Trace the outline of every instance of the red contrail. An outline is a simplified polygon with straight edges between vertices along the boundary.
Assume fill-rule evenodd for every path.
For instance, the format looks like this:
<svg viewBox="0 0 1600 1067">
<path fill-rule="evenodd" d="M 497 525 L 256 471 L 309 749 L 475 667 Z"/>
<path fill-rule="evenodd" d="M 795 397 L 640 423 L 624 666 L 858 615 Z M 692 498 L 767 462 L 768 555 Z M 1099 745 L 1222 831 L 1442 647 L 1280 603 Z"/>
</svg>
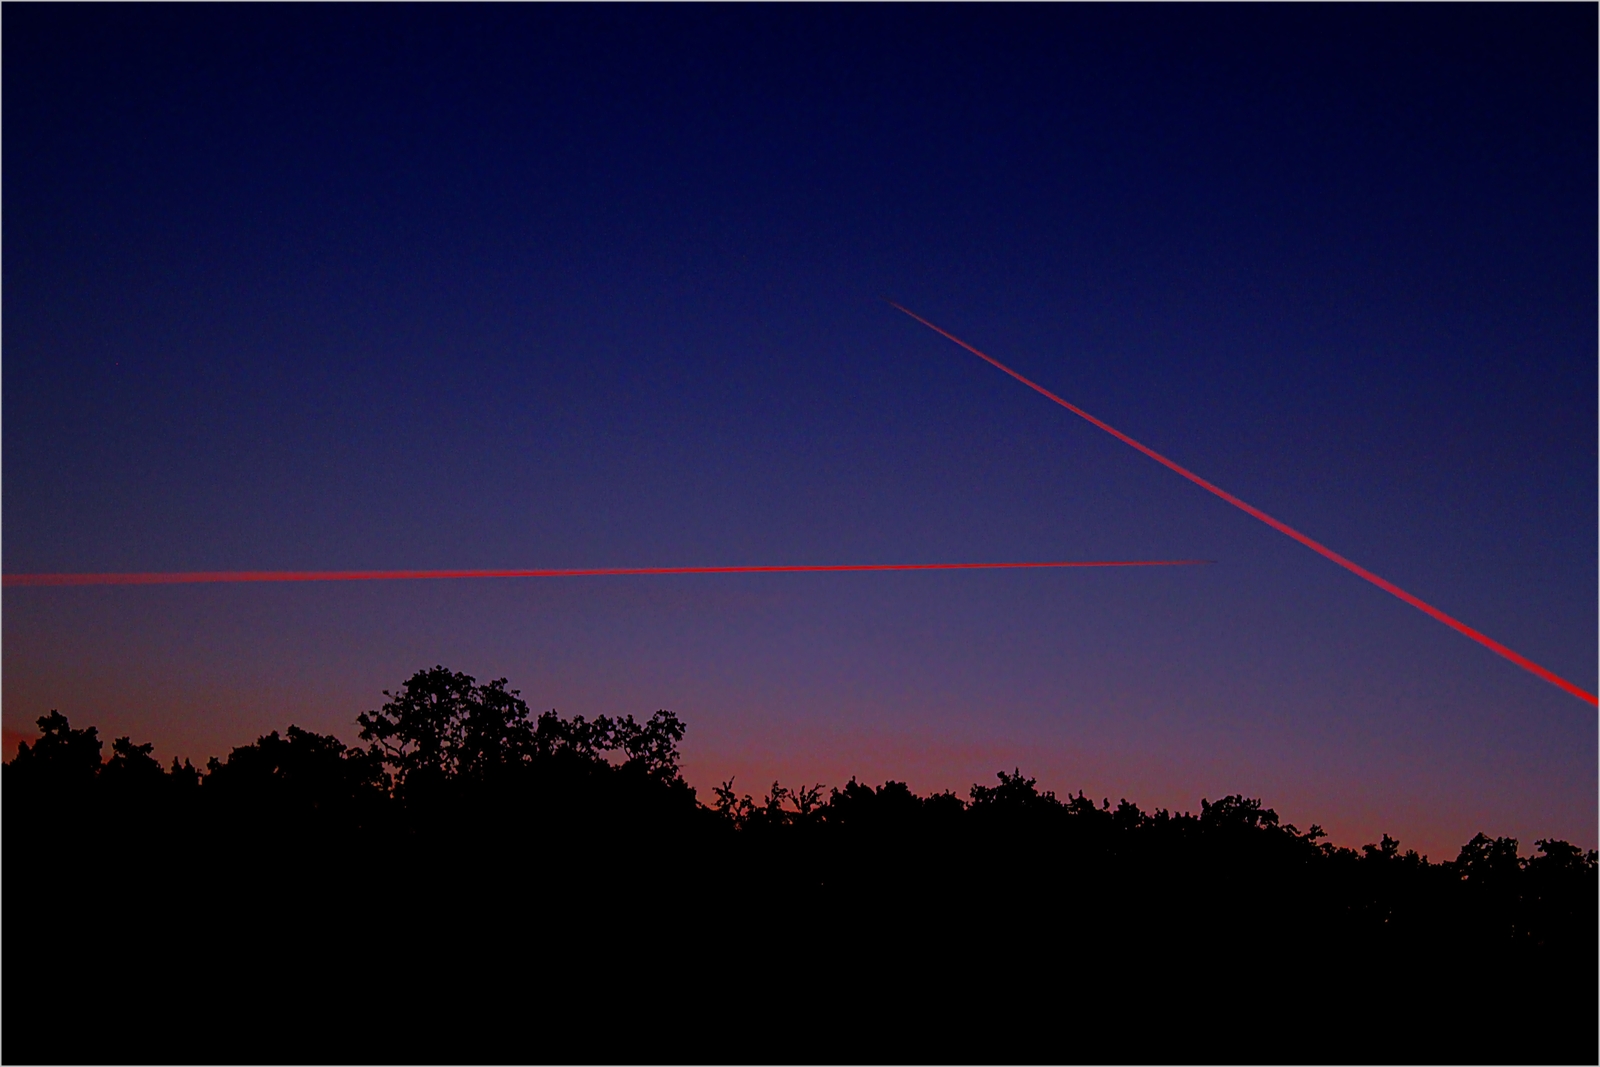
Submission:
<svg viewBox="0 0 1600 1067">
<path fill-rule="evenodd" d="M 1591 704 L 1600 706 L 1600 699 L 1588 692 L 1344 557 L 1304 534 L 1250 505 L 1056 395 L 964 341 L 893 301 L 885 302 L 974 354 L 1041 394 L 1210 492 L 1343 567 L 1545 680 Z"/>
<path fill-rule="evenodd" d="M 1129 561 L 1075 561 L 752 566 L 630 568 L 460 570 L 314 571 L 252 571 L 14 574 L 3 575 L 4 587 L 182 584 L 244 582 L 288 582 L 550 577 L 805 572 L 954 570 L 977 569 L 1124 567 L 1203 565 L 1211 560 L 1133 560 Z"/>
</svg>

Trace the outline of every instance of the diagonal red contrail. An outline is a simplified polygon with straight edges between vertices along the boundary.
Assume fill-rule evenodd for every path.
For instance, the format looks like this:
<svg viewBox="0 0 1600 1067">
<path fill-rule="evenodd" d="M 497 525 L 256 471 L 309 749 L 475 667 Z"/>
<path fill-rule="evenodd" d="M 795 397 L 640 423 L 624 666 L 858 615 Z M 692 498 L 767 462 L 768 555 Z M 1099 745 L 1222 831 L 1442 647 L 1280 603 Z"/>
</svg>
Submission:
<svg viewBox="0 0 1600 1067">
<path fill-rule="evenodd" d="M 891 306 L 938 333 L 1053 401 L 1210 492 L 1336 563 L 1534 674 L 1592 705 L 1600 706 L 1600 699 L 1590 693 L 1335 552 L 1313 539 L 1234 496 L 1058 396 L 957 337 L 893 301 L 886 301 Z"/>
<path fill-rule="evenodd" d="M 17 574 L 3 575 L 4 587 L 182 584 L 248 582 L 290 582 L 552 577 L 805 572 L 900 571 L 1041 568 L 1089 568 L 1204 565 L 1210 560 L 1124 560 L 1116 561 L 1078 561 L 749 566 L 631 568 L 458 570 L 314 571 L 251 571 Z"/>
</svg>

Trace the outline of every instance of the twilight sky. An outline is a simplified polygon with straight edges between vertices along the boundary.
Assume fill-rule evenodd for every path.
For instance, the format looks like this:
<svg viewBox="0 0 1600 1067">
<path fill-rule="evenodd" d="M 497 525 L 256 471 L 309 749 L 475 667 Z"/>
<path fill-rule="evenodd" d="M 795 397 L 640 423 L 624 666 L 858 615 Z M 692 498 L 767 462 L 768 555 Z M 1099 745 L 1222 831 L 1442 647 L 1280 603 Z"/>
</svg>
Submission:
<svg viewBox="0 0 1600 1067">
<path fill-rule="evenodd" d="M 196 761 L 291 722 L 356 741 L 354 718 L 420 666 L 510 678 L 537 710 L 682 715 L 693 784 L 905 779 L 919 790 L 965 787 L 1017 765 L 1051 788 L 1197 811 L 1200 797 L 1243 791 L 1352 846 L 1387 832 L 1441 860 L 1477 831 L 1596 844 L 1596 712 L 1186 482 L 881 303 L 896 299 L 1106 421 L 1590 691 L 1597 683 L 1596 12 L 1594 6 L 1269 8 L 165 8 L 8 6 L 4 12 L 3 571 L 569 567 L 1203 557 L 1213 567 L 5 590 L 2 716 L 9 750 L 49 708 Z"/>
</svg>

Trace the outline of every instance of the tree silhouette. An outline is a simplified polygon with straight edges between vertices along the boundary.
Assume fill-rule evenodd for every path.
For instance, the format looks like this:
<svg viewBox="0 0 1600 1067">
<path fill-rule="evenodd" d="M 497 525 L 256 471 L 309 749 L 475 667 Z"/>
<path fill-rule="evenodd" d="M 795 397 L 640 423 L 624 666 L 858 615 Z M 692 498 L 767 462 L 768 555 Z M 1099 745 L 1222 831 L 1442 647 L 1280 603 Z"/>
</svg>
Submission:
<svg viewBox="0 0 1600 1067">
<path fill-rule="evenodd" d="M 249 745 L 233 748 L 225 762 L 211 758 L 202 785 L 214 805 L 240 818 L 291 820 L 300 826 L 310 820 L 359 826 L 374 819 L 391 786 L 381 761 L 364 750 L 348 748 L 333 735 L 321 735 L 290 725 L 283 737 L 276 730 Z"/>
<path fill-rule="evenodd" d="M 41 736 L 32 744 L 20 742 L 17 752 L 8 767 L 17 777 L 35 786 L 85 787 L 100 771 L 102 745 L 95 727 L 78 730 L 72 729 L 66 717 L 56 710 L 36 719 Z"/>
<path fill-rule="evenodd" d="M 51 711 L 5 769 L 5 1056 L 15 1060 L 901 1059 L 948 1060 L 1595 1060 L 1597 854 L 1544 838 L 1526 858 L 1514 838 L 1475 835 L 1450 862 L 1434 863 L 1389 836 L 1352 850 L 1285 823 L 1259 799 L 1231 793 L 1191 814 L 1044 790 L 1018 768 L 968 790 L 919 796 L 905 782 L 780 785 L 756 799 L 724 781 L 703 805 L 680 773 L 684 722 L 667 710 L 648 717 L 532 715 L 517 690 L 438 667 L 414 673 L 381 707 L 358 715 L 361 748 L 290 725 L 206 762 L 158 764 L 152 745 L 118 737 L 104 762 L 99 734 Z M 1516 1030 L 1417 1026 L 1428 999 L 1476 1018 L 1541 1019 L 1532 1045 Z M 150 1024 L 177 1002 L 198 1043 L 177 1048 Z M 383 1027 L 328 1024 L 348 1018 L 393 1020 Z M 1363 1019 L 1362 1027 L 1326 1028 L 1318 1019 Z"/>
<path fill-rule="evenodd" d="M 526 703 L 500 679 L 480 686 L 469 676 L 440 666 L 413 674 L 398 694 L 383 691 L 391 699 L 379 709 L 359 714 L 360 738 L 370 743 L 370 753 L 391 771 L 397 795 L 438 786 L 443 782 L 459 778 L 487 778 L 529 757 L 534 751 L 534 729 Z"/>
</svg>

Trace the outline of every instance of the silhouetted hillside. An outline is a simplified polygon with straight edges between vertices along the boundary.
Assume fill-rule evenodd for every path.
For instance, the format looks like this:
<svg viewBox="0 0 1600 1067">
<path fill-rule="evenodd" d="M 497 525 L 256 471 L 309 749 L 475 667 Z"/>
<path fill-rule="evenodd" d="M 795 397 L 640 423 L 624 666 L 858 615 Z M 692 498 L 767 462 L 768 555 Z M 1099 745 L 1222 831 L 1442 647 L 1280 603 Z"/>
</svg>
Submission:
<svg viewBox="0 0 1600 1067">
<path fill-rule="evenodd" d="M 532 715 L 516 691 L 439 668 L 417 673 L 380 708 L 359 716 L 361 748 L 290 726 L 206 764 L 164 767 L 127 737 L 105 744 L 52 711 L 5 769 L 5 1061 L 37 1061 L 1313 1061 L 1595 1061 L 1597 855 L 1544 839 L 1525 857 L 1515 840 L 1476 835 L 1453 861 L 1432 864 L 1388 838 L 1358 850 L 1336 847 L 1242 795 L 1202 802 L 1198 816 L 1044 792 L 1017 770 L 960 795 L 916 796 L 902 783 L 771 789 L 760 801 L 724 783 L 704 804 L 678 771 L 684 724 L 664 710 L 646 720 Z"/>
</svg>

